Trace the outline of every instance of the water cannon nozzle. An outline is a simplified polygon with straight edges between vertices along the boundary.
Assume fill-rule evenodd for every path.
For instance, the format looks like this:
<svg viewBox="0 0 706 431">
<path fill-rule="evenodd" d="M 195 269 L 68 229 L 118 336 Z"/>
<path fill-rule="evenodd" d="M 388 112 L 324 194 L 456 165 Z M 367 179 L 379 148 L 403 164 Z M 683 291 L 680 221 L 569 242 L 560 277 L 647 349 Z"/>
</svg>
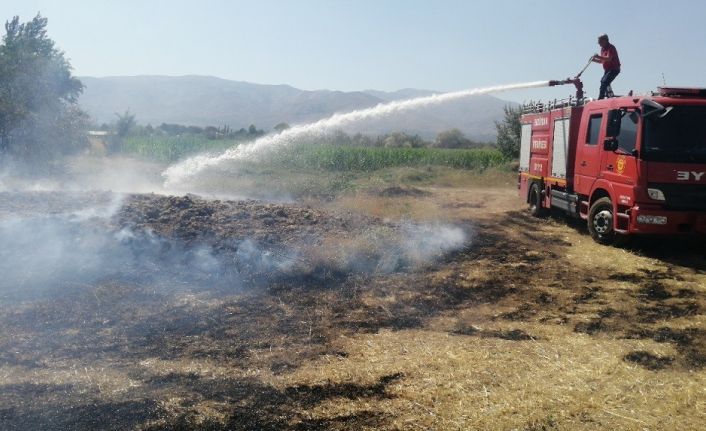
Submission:
<svg viewBox="0 0 706 431">
<path fill-rule="evenodd" d="M 550 80 L 549 82 L 549 86 L 556 86 L 561 85 L 570 84 L 574 83 L 574 79 L 572 78 L 568 78 L 564 80 Z"/>
<path fill-rule="evenodd" d="M 556 86 L 560 85 L 573 84 L 576 88 L 576 99 L 583 99 L 583 84 L 578 76 L 574 78 L 568 78 L 564 80 L 550 80 L 547 86 Z"/>
</svg>

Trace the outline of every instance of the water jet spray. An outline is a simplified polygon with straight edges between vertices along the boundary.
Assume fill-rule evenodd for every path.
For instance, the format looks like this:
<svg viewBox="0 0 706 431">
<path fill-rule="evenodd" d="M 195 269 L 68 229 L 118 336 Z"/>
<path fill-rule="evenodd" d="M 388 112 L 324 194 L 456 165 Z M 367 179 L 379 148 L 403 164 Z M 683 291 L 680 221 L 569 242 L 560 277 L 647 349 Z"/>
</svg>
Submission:
<svg viewBox="0 0 706 431">
<path fill-rule="evenodd" d="M 311 123 L 294 126 L 280 133 L 267 135 L 247 144 L 237 146 L 229 149 L 217 156 L 209 155 L 198 155 L 175 164 L 166 169 L 162 174 L 165 179 L 165 186 L 176 186 L 206 169 L 215 167 L 225 162 L 252 159 L 268 151 L 293 144 L 295 140 L 304 136 L 320 134 L 330 130 L 365 120 L 387 116 L 402 112 L 483 94 L 556 85 L 557 81 L 535 81 L 531 82 L 464 90 L 381 104 L 376 106 L 345 113 L 337 113 L 330 117 Z"/>
</svg>

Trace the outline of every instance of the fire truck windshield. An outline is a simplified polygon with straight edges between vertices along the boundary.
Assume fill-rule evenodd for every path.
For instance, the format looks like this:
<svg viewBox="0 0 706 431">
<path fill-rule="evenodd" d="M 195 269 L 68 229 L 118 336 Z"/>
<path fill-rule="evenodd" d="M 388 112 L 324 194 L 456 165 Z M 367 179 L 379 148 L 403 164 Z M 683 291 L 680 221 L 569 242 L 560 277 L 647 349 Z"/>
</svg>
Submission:
<svg viewBox="0 0 706 431">
<path fill-rule="evenodd" d="M 642 150 L 642 158 L 646 160 L 679 163 L 706 163 L 706 106 L 675 106 L 666 109 L 664 114 L 645 117 L 644 142 Z"/>
</svg>

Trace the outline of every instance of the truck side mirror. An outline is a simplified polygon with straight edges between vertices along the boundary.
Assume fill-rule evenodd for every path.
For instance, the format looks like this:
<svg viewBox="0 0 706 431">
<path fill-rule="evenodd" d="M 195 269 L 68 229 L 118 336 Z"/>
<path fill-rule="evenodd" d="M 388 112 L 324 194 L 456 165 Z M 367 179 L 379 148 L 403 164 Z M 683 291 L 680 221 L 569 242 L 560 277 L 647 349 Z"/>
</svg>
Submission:
<svg viewBox="0 0 706 431">
<path fill-rule="evenodd" d="M 618 109 L 608 111 L 608 122 L 606 132 L 606 137 L 610 138 L 617 137 L 620 133 L 621 123 L 623 112 Z"/>
<path fill-rule="evenodd" d="M 617 139 L 613 138 L 609 138 L 604 141 L 603 149 L 606 151 L 615 151 L 619 148 L 619 143 Z"/>
</svg>

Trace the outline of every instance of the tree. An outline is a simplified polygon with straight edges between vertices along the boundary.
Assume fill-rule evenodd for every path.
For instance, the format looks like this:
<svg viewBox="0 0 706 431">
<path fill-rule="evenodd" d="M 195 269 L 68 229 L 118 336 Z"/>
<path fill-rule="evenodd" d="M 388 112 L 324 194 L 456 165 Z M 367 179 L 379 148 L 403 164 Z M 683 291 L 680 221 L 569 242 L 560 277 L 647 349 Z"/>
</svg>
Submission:
<svg viewBox="0 0 706 431">
<path fill-rule="evenodd" d="M 353 146 L 355 146 L 370 147 L 374 145 L 374 140 L 370 137 L 366 135 L 364 135 L 360 133 L 356 133 L 353 137 L 352 135 L 351 142 Z"/>
<path fill-rule="evenodd" d="M 5 23 L 5 34 L 0 45 L 0 155 L 7 154 L 26 160 L 50 159 L 60 154 L 68 153 L 86 145 L 87 141 L 84 131 L 88 124 L 86 114 L 78 108 L 77 99 L 83 89 L 82 83 L 71 74 L 72 69 L 63 52 L 57 49 L 54 43 L 46 34 L 47 19 L 38 14 L 29 22 L 21 24 L 17 16 Z"/>
<path fill-rule="evenodd" d="M 219 128 L 218 128 L 214 126 L 207 126 L 203 128 L 203 132 L 202 133 L 206 135 L 206 138 L 210 140 L 214 140 L 219 138 L 223 136 Z"/>
<path fill-rule="evenodd" d="M 137 123 L 135 118 L 135 114 L 131 114 L 129 110 L 126 110 L 124 114 L 114 113 L 118 118 L 115 125 L 115 132 L 118 137 L 123 138 L 127 136 L 135 127 Z"/>
<path fill-rule="evenodd" d="M 417 148 L 424 147 L 425 143 L 422 138 L 418 135 L 410 135 L 406 133 L 402 132 L 393 132 L 382 137 L 382 142 L 381 146 L 386 147 L 401 148 L 399 147 L 412 148 Z"/>
<path fill-rule="evenodd" d="M 350 135 L 339 129 L 332 132 L 329 137 L 330 141 L 324 143 L 329 143 L 333 145 L 346 146 L 351 146 L 352 141 Z"/>
<path fill-rule="evenodd" d="M 496 143 L 497 147 L 506 158 L 518 158 L 520 150 L 520 143 L 521 125 L 520 121 L 521 111 L 519 107 L 515 108 L 508 105 L 504 106 L 504 119 L 500 122 L 496 121 L 495 124 L 497 132 L 497 139 Z"/>
<path fill-rule="evenodd" d="M 459 129 L 454 128 L 446 131 L 441 132 L 438 134 L 434 143 L 434 146 L 441 148 L 468 148 L 474 144 L 468 139 L 465 136 Z"/>
<path fill-rule="evenodd" d="M 278 133 L 280 133 L 290 128 L 290 126 L 289 124 L 285 122 L 278 123 L 280 124 L 275 125 L 273 129 Z"/>
</svg>

